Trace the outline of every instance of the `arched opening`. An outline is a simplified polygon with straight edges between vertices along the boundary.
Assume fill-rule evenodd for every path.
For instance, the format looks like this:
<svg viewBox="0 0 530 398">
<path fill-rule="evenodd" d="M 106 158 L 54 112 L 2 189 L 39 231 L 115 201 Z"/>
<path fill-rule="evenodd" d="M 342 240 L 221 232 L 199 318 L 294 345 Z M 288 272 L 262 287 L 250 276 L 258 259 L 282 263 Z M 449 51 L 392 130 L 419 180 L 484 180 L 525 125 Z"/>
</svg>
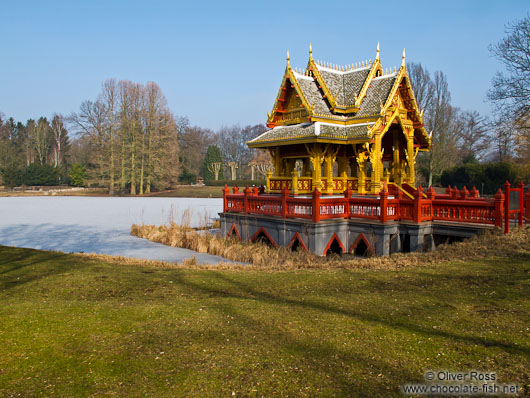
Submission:
<svg viewBox="0 0 530 398">
<path fill-rule="evenodd" d="M 360 233 L 356 240 L 351 246 L 349 251 L 356 256 L 370 257 L 374 255 L 374 250 L 372 246 L 364 234 L 365 233 Z"/>
<path fill-rule="evenodd" d="M 327 252 L 326 251 L 326 255 L 330 254 L 331 253 L 335 254 L 342 255 L 343 251 L 340 244 L 337 240 L 338 239 L 334 239 Z"/>
<path fill-rule="evenodd" d="M 260 243 L 268 245 L 272 247 L 277 247 L 276 243 L 265 229 L 262 227 L 256 232 L 250 240 L 252 241 L 250 242 Z"/>
<path fill-rule="evenodd" d="M 326 256 L 331 253 L 339 255 L 343 254 L 345 250 L 343 245 L 336 233 L 334 233 L 327 245 L 324 251 L 324 255 Z"/>
<path fill-rule="evenodd" d="M 235 223 L 233 223 L 227 235 L 227 238 L 230 239 L 234 239 L 241 240 L 241 237 Z"/>
<path fill-rule="evenodd" d="M 362 256 L 364 257 L 368 255 L 368 247 L 364 241 L 365 240 L 361 240 L 358 244 L 354 250 L 353 254 L 357 256 Z"/>
<path fill-rule="evenodd" d="M 253 242 L 258 243 L 265 244 L 269 246 L 273 247 L 273 243 L 271 241 L 262 231 L 253 241 Z"/>
<path fill-rule="evenodd" d="M 298 239 L 295 239 L 291 246 L 290 247 L 291 251 L 297 251 L 301 246 L 301 245 Z"/>
<path fill-rule="evenodd" d="M 306 250 L 308 250 L 301 237 L 298 232 L 296 232 L 287 247 L 291 250 L 294 251 L 301 249 Z"/>
</svg>

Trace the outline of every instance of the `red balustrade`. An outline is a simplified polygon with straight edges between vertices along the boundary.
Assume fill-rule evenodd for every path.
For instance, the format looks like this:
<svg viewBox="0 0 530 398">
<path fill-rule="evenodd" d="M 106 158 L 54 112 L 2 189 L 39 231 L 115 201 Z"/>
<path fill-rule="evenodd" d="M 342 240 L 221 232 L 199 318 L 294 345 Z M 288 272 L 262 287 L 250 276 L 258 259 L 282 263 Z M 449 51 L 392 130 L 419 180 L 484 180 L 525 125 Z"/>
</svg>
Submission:
<svg viewBox="0 0 530 398">
<path fill-rule="evenodd" d="M 394 196 L 389 197 L 385 187 L 378 197 L 352 197 L 352 192 L 348 185 L 343 197 L 321 197 L 321 192 L 315 189 L 311 197 L 303 197 L 291 196 L 287 184 L 284 184 L 281 195 L 265 195 L 262 190 L 245 188 L 241 194 L 236 186 L 231 195 L 227 186 L 223 189 L 223 207 L 225 212 L 233 212 L 293 218 L 312 219 L 315 223 L 325 219 L 350 218 L 377 220 L 383 223 L 390 221 L 408 220 L 418 223 L 425 221 L 444 221 L 487 224 L 499 227 L 506 224 L 508 219 L 517 219 L 521 225 L 523 217 L 528 220 L 530 213 L 530 191 L 523 196 L 524 191 L 521 183 L 517 188 L 511 188 L 507 183 L 505 189 L 507 193 L 517 190 L 520 194 L 519 199 L 519 210 L 509 209 L 505 195 L 499 190 L 492 201 L 481 198 L 475 187 L 469 192 L 465 187 L 461 190 L 449 187 L 446 194 L 436 194 L 431 187 L 425 194 L 420 186 L 414 193 L 414 201 L 399 192 Z"/>
</svg>

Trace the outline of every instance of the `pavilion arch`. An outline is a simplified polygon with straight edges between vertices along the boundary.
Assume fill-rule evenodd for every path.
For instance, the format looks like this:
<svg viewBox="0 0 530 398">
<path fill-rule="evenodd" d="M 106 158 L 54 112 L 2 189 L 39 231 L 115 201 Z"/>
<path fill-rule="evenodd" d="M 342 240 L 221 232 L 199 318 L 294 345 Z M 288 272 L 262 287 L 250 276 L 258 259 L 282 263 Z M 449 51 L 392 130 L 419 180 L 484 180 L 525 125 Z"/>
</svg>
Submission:
<svg viewBox="0 0 530 398">
<path fill-rule="evenodd" d="M 300 249 L 298 248 L 303 248 L 306 252 L 308 249 L 306 245 L 298 232 L 296 232 L 293 236 L 289 243 L 287 247 L 293 251 Z"/>
<path fill-rule="evenodd" d="M 239 232 L 234 222 L 227 234 L 227 237 L 230 238 L 236 238 L 240 241 L 242 240 L 241 236 Z"/>
<path fill-rule="evenodd" d="M 362 231 L 357 238 L 351 246 L 350 245 L 349 252 L 352 254 L 359 255 L 367 257 L 375 255 L 375 250 L 368 240 Z"/>
<path fill-rule="evenodd" d="M 338 236 L 336 232 L 334 232 L 324 250 L 323 253 L 324 256 L 327 256 L 329 252 L 338 254 L 342 254 L 346 252 L 345 248 L 343 244 Z"/>
<path fill-rule="evenodd" d="M 263 226 L 251 237 L 250 241 L 253 242 L 259 242 L 267 244 L 274 247 L 278 247 L 278 245 L 275 241 L 266 230 Z"/>
</svg>

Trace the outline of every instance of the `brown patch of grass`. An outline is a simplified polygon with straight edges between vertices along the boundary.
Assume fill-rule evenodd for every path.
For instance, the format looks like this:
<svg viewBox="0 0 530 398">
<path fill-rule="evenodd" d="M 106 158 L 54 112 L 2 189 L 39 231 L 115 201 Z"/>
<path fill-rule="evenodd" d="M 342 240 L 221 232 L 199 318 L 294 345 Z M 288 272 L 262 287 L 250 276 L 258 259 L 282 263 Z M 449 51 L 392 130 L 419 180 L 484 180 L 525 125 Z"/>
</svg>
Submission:
<svg viewBox="0 0 530 398">
<path fill-rule="evenodd" d="M 153 225 L 132 225 L 131 234 L 143 238 L 175 247 L 187 248 L 198 252 L 221 256 L 231 261 L 246 263 L 261 269 L 295 269 L 318 268 L 359 268 L 382 269 L 397 269 L 406 267 L 427 265 L 448 261 L 463 261 L 494 256 L 504 257 L 526 255 L 530 254 L 530 229 L 515 230 L 507 236 L 498 231 L 485 233 L 462 242 L 439 246 L 436 250 L 431 252 L 399 253 L 384 257 L 358 258 L 348 258 L 337 256 L 327 258 L 318 256 L 310 252 L 300 250 L 293 252 L 284 247 L 274 248 L 264 244 L 257 243 L 241 242 L 235 239 L 226 239 L 220 236 L 210 234 L 205 231 L 199 232 L 186 225 L 181 225 L 171 222 L 169 226 L 163 225 L 158 227 Z M 186 262 L 183 266 L 195 266 L 194 262 Z M 224 264 L 223 268 L 231 268 L 235 264 Z"/>
</svg>

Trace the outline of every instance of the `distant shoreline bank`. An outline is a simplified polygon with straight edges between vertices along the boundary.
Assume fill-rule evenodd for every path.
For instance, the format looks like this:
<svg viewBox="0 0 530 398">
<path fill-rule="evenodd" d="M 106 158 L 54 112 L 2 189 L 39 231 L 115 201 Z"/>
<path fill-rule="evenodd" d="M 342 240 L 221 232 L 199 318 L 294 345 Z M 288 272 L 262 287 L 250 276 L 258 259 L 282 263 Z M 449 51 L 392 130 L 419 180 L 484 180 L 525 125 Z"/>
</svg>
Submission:
<svg viewBox="0 0 530 398">
<path fill-rule="evenodd" d="M 0 192 L 0 197 L 22 197 L 45 196 L 67 196 L 110 197 L 180 197 L 203 198 L 222 198 L 222 188 L 217 186 L 203 186 L 183 185 L 175 188 L 176 189 L 157 192 L 153 192 L 149 194 L 139 195 L 118 194 L 110 196 L 106 189 L 98 188 L 86 188 L 64 187 L 59 188 L 37 187 L 30 189 L 10 191 L 4 191 Z"/>
</svg>

